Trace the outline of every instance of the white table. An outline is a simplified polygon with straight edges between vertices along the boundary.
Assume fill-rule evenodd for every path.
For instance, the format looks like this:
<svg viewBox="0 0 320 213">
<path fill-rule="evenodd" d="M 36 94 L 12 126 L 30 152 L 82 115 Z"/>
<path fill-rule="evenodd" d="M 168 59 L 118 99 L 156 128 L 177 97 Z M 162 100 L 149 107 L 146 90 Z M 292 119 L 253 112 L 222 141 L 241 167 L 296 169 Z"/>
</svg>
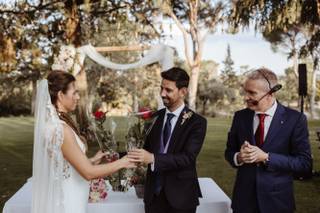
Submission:
<svg viewBox="0 0 320 213">
<path fill-rule="evenodd" d="M 107 199 L 103 202 L 97 203 L 88 203 L 88 213 L 129 213 L 144 213 L 144 207 L 143 200 L 136 197 L 135 192 L 133 186 L 127 193 L 108 191 L 108 195 Z M 231 201 L 229 198 L 219 187 L 211 178 L 199 178 L 200 185 L 203 197 L 204 198 L 200 198 L 200 204 L 197 209 L 197 213 L 231 213 Z M 31 182 L 30 180 L 21 188 L 6 202 L 4 206 L 3 213 L 30 213 L 31 205 Z"/>
</svg>

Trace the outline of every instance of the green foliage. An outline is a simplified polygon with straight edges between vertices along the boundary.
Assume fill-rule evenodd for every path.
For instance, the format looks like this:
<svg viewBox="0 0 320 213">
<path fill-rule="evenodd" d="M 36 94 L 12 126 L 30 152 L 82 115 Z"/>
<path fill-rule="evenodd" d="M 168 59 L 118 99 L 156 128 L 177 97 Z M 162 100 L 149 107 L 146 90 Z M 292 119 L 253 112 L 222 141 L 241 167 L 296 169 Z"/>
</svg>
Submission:
<svg viewBox="0 0 320 213">
<path fill-rule="evenodd" d="M 289 59 L 296 56 L 295 60 L 299 59 L 297 57 L 299 52 L 303 45 L 306 41 L 306 35 L 303 34 L 302 29 L 296 26 L 293 26 L 289 28 L 291 29 L 286 30 L 278 28 L 279 29 L 275 29 L 270 32 L 263 32 L 263 35 L 266 40 L 271 43 L 271 47 L 273 51 L 278 52 L 279 50 L 285 54 L 288 58 Z"/>
<path fill-rule="evenodd" d="M 202 105 L 202 114 L 205 115 L 215 116 L 215 114 L 219 108 L 223 106 L 227 106 L 235 101 L 235 91 L 231 88 L 228 87 L 222 83 L 217 81 L 216 79 L 210 79 L 212 80 L 204 81 L 200 81 L 203 82 L 198 85 L 198 98 L 200 101 Z M 207 112 L 208 105 L 210 105 L 211 111 Z"/>
<path fill-rule="evenodd" d="M 292 67 L 285 69 L 285 76 L 279 76 L 279 82 L 282 84 L 283 88 L 279 91 L 276 94 L 277 98 L 284 104 L 288 106 L 294 106 L 291 104 L 294 104 L 296 106 L 297 101 L 299 100 L 298 91 L 298 80 L 295 75 Z"/>
<path fill-rule="evenodd" d="M 320 3 L 316 0 L 298 1 L 276 0 L 259 0 L 255 1 L 247 0 L 241 0 L 232 2 L 232 8 L 229 12 L 229 23 L 232 29 L 237 30 L 242 27 L 247 27 L 254 23 L 255 29 L 267 34 L 278 31 L 285 32 L 291 31 L 293 27 L 299 27 L 308 34 L 308 38 L 300 49 L 300 53 L 304 55 L 313 55 L 316 53 L 315 61 L 318 61 L 319 57 L 320 25 Z"/>
<path fill-rule="evenodd" d="M 1 116 L 18 115 L 26 115 L 30 114 L 31 110 L 31 104 L 32 88 L 30 88 L 30 82 L 26 86 L 24 81 L 20 81 L 19 79 L 6 77 L 5 74 L 0 74 L 0 118 Z"/>
</svg>

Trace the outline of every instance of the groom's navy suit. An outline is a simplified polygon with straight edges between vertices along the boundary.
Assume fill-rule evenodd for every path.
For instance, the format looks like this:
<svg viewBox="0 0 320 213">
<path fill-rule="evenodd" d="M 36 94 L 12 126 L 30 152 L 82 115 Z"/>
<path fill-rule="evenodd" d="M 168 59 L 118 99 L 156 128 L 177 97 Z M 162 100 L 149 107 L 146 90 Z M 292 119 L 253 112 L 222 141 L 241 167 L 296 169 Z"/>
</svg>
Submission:
<svg viewBox="0 0 320 213">
<path fill-rule="evenodd" d="M 196 159 L 201 149 L 206 133 L 206 119 L 195 113 L 186 107 L 181 111 L 181 113 L 172 132 L 167 152 L 166 154 L 160 152 L 162 140 L 162 131 L 164 124 L 164 120 L 166 109 L 159 110 L 157 113 L 157 118 L 151 130 L 146 139 L 144 149 L 155 155 L 154 169 L 152 172 L 150 164 L 148 167 L 144 198 L 145 205 L 150 205 L 153 201 L 156 195 L 157 184 L 161 184 L 162 193 L 164 193 L 167 200 L 171 206 L 177 209 L 190 209 L 195 208 L 199 203 L 199 198 L 201 195 L 196 169 Z M 186 118 L 187 112 L 192 113 L 191 118 Z"/>
<path fill-rule="evenodd" d="M 294 212 L 295 206 L 293 188 L 293 173 L 296 172 L 308 171 L 311 166 L 311 160 L 310 147 L 308 137 L 307 121 L 305 115 L 284 106 L 278 103 L 277 107 L 264 143 L 261 148 L 264 152 L 269 153 L 269 160 L 266 164 L 260 163 L 244 164 L 240 166 L 236 166 L 234 162 L 234 156 L 236 152 L 239 152 L 242 144 L 247 141 L 254 145 L 255 143 L 253 128 L 254 111 L 247 109 L 242 110 L 235 113 L 230 131 L 228 135 L 227 147 L 225 153 L 226 160 L 234 167 L 237 168 L 237 172 L 232 201 L 232 207 L 234 212 L 249 213 L 253 212 L 268 213 L 281 213 Z"/>
</svg>

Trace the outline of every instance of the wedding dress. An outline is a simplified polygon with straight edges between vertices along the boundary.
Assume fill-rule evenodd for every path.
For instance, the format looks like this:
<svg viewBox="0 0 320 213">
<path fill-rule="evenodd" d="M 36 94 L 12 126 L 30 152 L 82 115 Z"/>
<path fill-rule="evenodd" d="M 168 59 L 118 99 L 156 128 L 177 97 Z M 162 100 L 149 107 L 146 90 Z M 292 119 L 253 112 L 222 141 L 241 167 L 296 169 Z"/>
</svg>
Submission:
<svg viewBox="0 0 320 213">
<path fill-rule="evenodd" d="M 63 143 L 63 128 L 64 122 L 59 119 L 57 112 L 51 101 L 48 89 L 48 84 L 47 80 L 41 80 L 37 86 L 37 90 L 35 114 L 34 148 L 33 155 L 32 195 L 31 213 L 85 213 L 86 211 L 89 193 L 89 182 L 84 179 L 64 158 L 61 150 L 61 146 Z M 77 143 L 83 152 L 85 152 L 85 146 L 81 141 L 79 137 L 74 133 L 76 138 Z"/>
<path fill-rule="evenodd" d="M 67 162 L 65 162 L 68 171 L 62 185 L 63 189 L 63 192 L 65 213 L 85 213 L 86 211 L 89 193 L 89 182 L 85 179 Z M 75 132 L 74 133 L 77 143 L 80 147 L 85 154 L 86 148 L 84 144 Z"/>
</svg>

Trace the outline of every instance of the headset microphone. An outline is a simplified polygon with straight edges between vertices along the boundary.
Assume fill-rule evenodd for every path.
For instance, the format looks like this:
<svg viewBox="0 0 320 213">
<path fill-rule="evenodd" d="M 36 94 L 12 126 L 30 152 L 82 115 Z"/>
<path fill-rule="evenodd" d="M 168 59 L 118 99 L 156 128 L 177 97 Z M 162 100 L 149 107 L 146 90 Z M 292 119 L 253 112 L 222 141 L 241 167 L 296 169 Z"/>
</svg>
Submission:
<svg viewBox="0 0 320 213">
<path fill-rule="evenodd" d="M 282 88 L 282 85 L 280 84 L 278 84 L 276 85 L 270 89 L 271 90 L 267 93 L 270 94 L 275 93 L 276 92 Z"/>
<path fill-rule="evenodd" d="M 249 100 L 250 103 L 254 105 L 258 105 L 258 104 L 265 96 L 270 95 L 275 92 L 276 92 L 282 88 L 282 85 L 280 84 L 278 84 L 276 85 L 270 89 L 271 90 L 264 95 L 258 100 Z"/>
</svg>

